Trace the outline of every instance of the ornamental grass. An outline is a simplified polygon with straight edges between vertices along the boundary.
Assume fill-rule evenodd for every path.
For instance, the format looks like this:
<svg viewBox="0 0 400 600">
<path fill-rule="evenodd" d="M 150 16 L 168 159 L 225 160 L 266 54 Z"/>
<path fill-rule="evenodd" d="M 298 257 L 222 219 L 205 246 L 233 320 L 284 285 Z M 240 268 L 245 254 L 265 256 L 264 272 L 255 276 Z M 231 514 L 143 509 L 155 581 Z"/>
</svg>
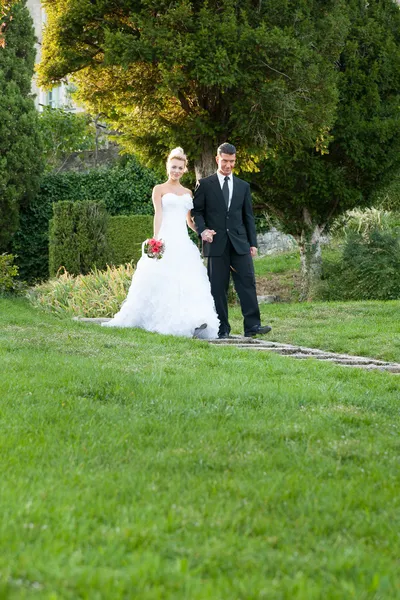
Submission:
<svg viewBox="0 0 400 600">
<path fill-rule="evenodd" d="M 106 270 L 93 269 L 89 274 L 74 276 L 64 270 L 60 270 L 57 277 L 30 289 L 27 294 L 28 298 L 33 305 L 48 312 L 81 317 L 111 317 L 117 312 L 126 296 L 135 267 L 130 263 L 118 266 L 107 266 Z"/>
</svg>

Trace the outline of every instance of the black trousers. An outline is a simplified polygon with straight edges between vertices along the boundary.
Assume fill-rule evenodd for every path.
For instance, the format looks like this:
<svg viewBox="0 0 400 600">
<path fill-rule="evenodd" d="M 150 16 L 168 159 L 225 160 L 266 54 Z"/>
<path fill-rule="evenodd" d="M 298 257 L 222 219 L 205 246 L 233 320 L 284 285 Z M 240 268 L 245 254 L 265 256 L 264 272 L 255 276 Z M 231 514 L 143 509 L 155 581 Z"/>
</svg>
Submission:
<svg viewBox="0 0 400 600">
<path fill-rule="evenodd" d="M 222 256 L 212 257 L 208 257 L 208 264 L 207 268 L 213 296 L 217 313 L 220 321 L 220 327 L 219 334 L 230 333 L 230 327 L 228 317 L 228 294 L 230 275 L 232 274 L 235 289 L 239 297 L 242 312 L 244 320 L 244 331 L 245 333 L 255 326 L 260 325 L 260 313 L 257 299 L 253 261 L 250 253 L 243 255 L 237 254 L 229 239 Z"/>
</svg>

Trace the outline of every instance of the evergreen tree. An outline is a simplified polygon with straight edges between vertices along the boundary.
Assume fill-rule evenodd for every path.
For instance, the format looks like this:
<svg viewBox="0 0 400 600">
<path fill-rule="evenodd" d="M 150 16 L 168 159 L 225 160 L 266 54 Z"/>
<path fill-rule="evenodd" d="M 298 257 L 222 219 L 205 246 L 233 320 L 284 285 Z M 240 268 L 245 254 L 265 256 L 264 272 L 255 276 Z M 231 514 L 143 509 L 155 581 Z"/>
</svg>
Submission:
<svg viewBox="0 0 400 600">
<path fill-rule="evenodd" d="M 321 274 L 320 237 L 334 217 L 355 206 L 370 206 L 375 193 L 400 170 L 400 8 L 394 0 L 370 0 L 366 2 L 350 0 L 347 9 L 350 20 L 350 29 L 338 63 L 339 74 L 337 116 L 333 127 L 325 131 L 315 149 L 304 148 L 289 152 L 281 152 L 270 156 L 252 180 L 260 198 L 269 211 L 277 216 L 281 225 L 299 241 L 303 270 L 304 297 L 310 296 L 315 281 Z"/>
<path fill-rule="evenodd" d="M 275 148 L 314 147 L 318 138 L 333 122 L 337 97 L 335 61 L 339 58 L 347 26 L 344 0 L 243 0 L 234 3 L 230 0 L 175 0 L 168 2 L 149 0 L 105 0 L 98 2 L 87 0 L 44 0 L 48 17 L 43 46 L 41 83 L 51 85 L 72 73 L 78 82 L 81 100 L 95 113 L 105 115 L 113 127 L 123 134 L 117 139 L 127 150 L 139 152 L 150 160 L 163 160 L 171 146 L 182 145 L 194 161 L 197 177 L 215 170 L 215 151 L 220 142 L 230 139 L 240 149 L 241 168 L 253 170 L 257 161 Z"/>
<path fill-rule="evenodd" d="M 7 6 L 2 18 L 0 46 L 0 252 L 9 249 L 11 240 L 18 226 L 19 212 L 22 205 L 27 204 L 38 189 L 40 175 L 42 171 L 41 144 L 38 128 L 38 118 L 31 92 L 31 82 L 33 74 L 35 57 L 35 40 L 32 21 L 25 0 L 21 0 Z"/>
</svg>

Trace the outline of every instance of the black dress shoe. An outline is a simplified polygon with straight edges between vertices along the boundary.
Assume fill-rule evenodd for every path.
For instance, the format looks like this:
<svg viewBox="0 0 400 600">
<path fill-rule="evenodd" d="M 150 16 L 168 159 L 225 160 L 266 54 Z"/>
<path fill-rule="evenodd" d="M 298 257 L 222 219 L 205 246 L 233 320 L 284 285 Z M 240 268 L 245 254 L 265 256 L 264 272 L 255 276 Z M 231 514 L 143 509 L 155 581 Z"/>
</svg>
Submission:
<svg viewBox="0 0 400 600">
<path fill-rule="evenodd" d="M 202 331 L 207 328 L 207 323 L 204 323 L 199 326 L 200 327 L 195 328 L 193 335 L 193 338 L 199 338 Z"/>
<path fill-rule="evenodd" d="M 218 339 L 229 339 L 230 337 L 229 333 L 225 332 L 223 332 L 218 334 Z"/>
<path fill-rule="evenodd" d="M 253 337 L 257 335 L 261 335 L 266 334 L 270 332 L 272 328 L 271 327 L 267 325 L 263 326 L 262 325 L 258 325 L 245 332 L 244 336 L 247 337 Z"/>
</svg>

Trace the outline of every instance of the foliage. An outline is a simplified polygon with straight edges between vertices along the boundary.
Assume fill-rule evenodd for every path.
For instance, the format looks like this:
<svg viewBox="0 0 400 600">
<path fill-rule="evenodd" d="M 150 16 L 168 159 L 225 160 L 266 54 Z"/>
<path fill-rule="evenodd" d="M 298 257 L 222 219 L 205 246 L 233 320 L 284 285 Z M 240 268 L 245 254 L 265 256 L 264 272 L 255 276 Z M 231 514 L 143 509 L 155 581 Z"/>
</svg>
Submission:
<svg viewBox="0 0 400 600">
<path fill-rule="evenodd" d="M 335 300 L 390 300 L 400 298 L 400 230 L 394 231 L 373 229 L 360 232 L 351 232 L 347 237 L 339 262 L 326 262 L 324 266 L 324 280 L 321 287 L 320 294 L 324 299 Z"/>
<path fill-rule="evenodd" d="M 354 232 L 360 234 L 365 238 L 368 238 L 372 231 L 376 230 L 383 231 L 395 231 L 400 228 L 400 213 L 396 213 L 378 208 L 373 207 L 364 209 L 355 209 L 348 211 L 336 219 L 332 225 L 330 232 L 333 236 L 340 239 Z"/>
<path fill-rule="evenodd" d="M 78 201 L 93 200 L 104 201 L 108 212 L 112 215 L 125 214 L 152 214 L 153 210 L 151 198 L 152 189 L 159 180 L 152 170 L 142 167 L 135 157 L 129 157 L 108 168 L 103 167 L 83 172 L 68 172 L 47 174 L 44 178 L 42 183 L 38 202 L 48 204 L 62 200 Z"/>
<path fill-rule="evenodd" d="M 258 174 L 254 175 L 253 182 L 269 211 L 277 215 L 285 230 L 295 236 L 305 257 L 310 259 L 306 266 L 310 271 L 313 258 L 318 259 L 318 239 L 334 217 L 356 206 L 370 206 L 373 193 L 379 189 L 399 171 L 400 165 L 400 17 L 399 6 L 391 0 L 372 0 L 367 3 L 351 0 L 347 9 L 350 20 L 350 29 L 338 63 L 339 68 L 337 115 L 334 124 L 326 132 L 326 146 L 323 152 L 303 147 L 303 151 L 277 152 L 269 157 Z"/>
<path fill-rule="evenodd" d="M 81 152 L 94 149 L 96 137 L 96 131 L 91 117 L 86 113 L 74 113 L 68 110 L 60 108 L 53 108 L 46 106 L 39 115 L 39 125 L 43 143 L 43 152 L 46 163 L 46 167 L 48 171 L 61 168 L 66 159 L 74 152 Z"/>
<path fill-rule="evenodd" d="M 153 171 L 141 166 L 135 157 L 130 157 L 109 168 L 92 169 L 85 173 L 68 172 L 47 174 L 43 177 L 39 194 L 33 200 L 28 207 L 22 210 L 20 226 L 14 240 L 14 253 L 18 255 L 18 262 L 21 278 L 30 281 L 47 279 L 49 275 L 48 266 L 48 241 L 49 221 L 52 216 L 53 203 L 69 200 L 78 201 L 90 200 L 103 201 L 110 215 L 153 214 L 151 195 L 152 188 L 159 180 Z"/>
<path fill-rule="evenodd" d="M 153 217 L 148 215 L 134 215 L 124 216 L 119 216 L 110 217 L 108 229 L 108 240 L 111 253 L 110 260 L 112 264 L 119 265 L 129 262 L 136 263 L 141 255 L 141 246 L 143 241 L 151 237 L 153 233 Z"/>
<path fill-rule="evenodd" d="M 400 172 L 396 172 L 387 184 L 378 189 L 372 196 L 371 200 L 373 205 L 385 210 L 392 211 L 400 213 Z"/>
<path fill-rule="evenodd" d="M 38 116 L 30 93 L 35 59 L 34 36 L 32 21 L 24 0 L 20 0 L 12 5 L 3 17 L 4 21 L 1 26 L 3 46 L 0 42 L 0 138 L 1 142 L 0 157 L 0 252 L 9 249 L 11 240 L 18 226 L 20 206 L 27 206 L 39 187 L 39 180 L 42 170 L 41 143 L 38 127 Z"/>
<path fill-rule="evenodd" d="M 103 202 L 80 202 L 62 201 L 54 204 L 54 215 L 50 224 L 49 247 L 49 266 L 50 276 L 54 277 L 58 271 L 62 267 L 73 275 L 85 274 L 95 267 L 100 269 L 105 267 L 109 257 L 109 249 L 107 237 L 108 225 L 108 216 Z"/>
<path fill-rule="evenodd" d="M 323 136 L 333 123 L 337 98 L 335 62 L 338 58 L 347 29 L 346 3 L 341 0 L 303 0 L 300 5 L 296 0 L 273 0 L 267 3 L 247 0 L 234 4 L 228 0 L 212 0 L 206 3 L 190 0 L 154 4 L 153 0 L 134 2 L 107 0 L 97 4 L 75 0 L 44 0 L 48 19 L 43 44 L 43 58 L 40 68 L 41 84 L 50 85 L 72 73 L 79 87 L 79 98 L 91 111 L 104 114 L 112 126 L 122 134 L 117 141 L 130 151 L 140 152 L 152 163 L 163 160 L 171 146 L 183 145 L 195 162 L 197 174 L 208 174 L 215 166 L 214 156 L 217 145 L 228 138 L 239 146 L 242 168 L 253 170 L 258 158 L 268 155 L 272 147 L 324 146 Z"/>
<path fill-rule="evenodd" d="M 222 347 L 134 330 L 107 330 L 42 313 L 20 301 L 0 301 L 2 429 L 0 467 L 2 475 L 1 514 L 13 516 L 0 522 L 0 583 L 4 598 L 28 598 L 178 600 L 258 600 L 375 599 L 398 598 L 399 514 L 399 376 L 323 364 L 314 360 L 298 361 L 268 353 Z M 394 350 L 400 360 L 398 302 L 268 306 L 277 332 L 285 332 L 289 342 L 300 336 L 317 338 L 344 351 L 362 342 L 371 355 Z"/>
<path fill-rule="evenodd" d="M 10 254 L 2 254 L 0 257 L 0 295 L 10 292 L 15 291 L 17 286 L 16 281 L 18 274 L 18 267 L 14 263 L 14 256 Z"/>
<path fill-rule="evenodd" d="M 85 317 L 112 317 L 119 309 L 128 291 L 133 272 L 133 265 L 129 263 L 117 267 L 107 266 L 106 270 L 101 271 L 96 268 L 86 275 L 73 276 L 64 270 L 55 278 L 29 289 L 28 297 L 34 306 L 49 312 Z"/>
</svg>

